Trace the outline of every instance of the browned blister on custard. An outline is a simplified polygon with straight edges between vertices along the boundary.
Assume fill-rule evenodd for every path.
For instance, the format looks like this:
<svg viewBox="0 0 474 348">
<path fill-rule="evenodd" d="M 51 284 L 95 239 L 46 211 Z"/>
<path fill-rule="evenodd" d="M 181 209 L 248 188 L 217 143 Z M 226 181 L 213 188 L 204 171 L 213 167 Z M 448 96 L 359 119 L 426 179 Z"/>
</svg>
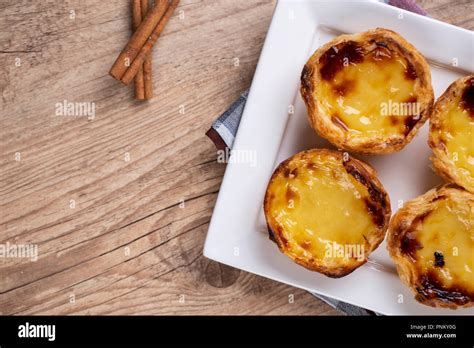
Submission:
<svg viewBox="0 0 474 348">
<path fill-rule="evenodd" d="M 392 258 L 396 263 L 398 272 L 402 281 L 410 287 L 414 293 L 417 301 L 430 306 L 457 309 L 455 308 L 474 306 L 474 195 L 456 186 L 448 186 L 432 190 L 421 196 L 405 204 L 393 217 L 390 223 L 388 235 L 388 249 Z"/>
<path fill-rule="evenodd" d="M 297 263 L 311 270 L 319 272 L 331 277 L 341 277 L 349 273 L 366 262 L 369 254 L 379 245 L 384 238 L 390 216 L 390 204 L 388 196 L 372 168 L 363 162 L 349 157 L 345 158 L 342 153 L 323 149 L 315 149 L 298 153 L 280 164 L 273 174 L 268 185 L 264 202 L 264 210 L 271 240 L 277 243 L 280 250 Z"/>
<path fill-rule="evenodd" d="M 446 179 L 457 184 L 474 193 L 474 75 L 470 75 L 459 79 L 452 83 L 439 99 L 436 101 L 430 121 L 429 144 L 433 151 L 434 156 L 432 159 L 433 165 L 437 172 Z"/>
<path fill-rule="evenodd" d="M 342 35 L 319 48 L 308 61 L 303 69 L 301 80 L 301 93 L 307 106 L 309 120 L 313 128 L 321 135 L 340 148 L 365 153 L 388 153 L 400 150 L 411 140 L 429 116 L 434 101 L 429 68 L 423 57 L 415 48 L 394 32 L 384 29 L 376 29 L 367 32 L 351 35 Z"/>
</svg>

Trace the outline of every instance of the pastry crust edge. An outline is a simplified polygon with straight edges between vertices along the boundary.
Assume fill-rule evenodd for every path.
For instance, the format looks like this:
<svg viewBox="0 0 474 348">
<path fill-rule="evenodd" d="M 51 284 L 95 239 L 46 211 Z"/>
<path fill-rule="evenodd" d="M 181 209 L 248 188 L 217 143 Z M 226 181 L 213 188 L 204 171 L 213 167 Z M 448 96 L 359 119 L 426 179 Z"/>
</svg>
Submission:
<svg viewBox="0 0 474 348">
<path fill-rule="evenodd" d="M 474 78 L 474 74 L 456 80 L 449 86 L 443 94 L 439 97 L 434 105 L 432 115 L 430 119 L 428 143 L 432 151 L 434 156 L 430 157 L 434 171 L 448 182 L 455 183 L 474 194 L 474 182 L 472 183 L 467 182 L 460 177 L 457 172 L 457 168 L 454 162 L 449 159 L 445 150 L 444 144 L 440 142 L 436 132 L 442 130 L 441 123 L 445 109 L 450 105 L 452 101 L 462 94 L 466 86 L 467 81 Z"/>
<path fill-rule="evenodd" d="M 369 256 L 382 242 L 385 238 L 388 229 L 391 213 L 390 199 L 382 184 L 378 179 L 376 171 L 368 164 L 351 156 L 345 162 L 343 152 L 325 149 L 310 149 L 298 153 L 281 162 L 272 174 L 267 187 L 263 207 L 270 240 L 276 243 L 280 251 L 296 263 L 312 271 L 318 272 L 332 278 L 339 278 L 349 274 L 367 262 Z M 281 233 L 272 223 L 269 212 L 269 201 L 270 203 L 269 190 L 270 186 L 277 176 L 285 169 L 287 164 L 291 161 L 295 160 L 314 152 L 335 156 L 336 158 L 349 165 L 354 166 L 365 179 L 367 183 L 374 186 L 379 192 L 381 201 L 383 198 L 383 204 L 379 203 L 383 212 L 383 226 L 373 233 L 368 238 L 370 247 L 369 250 L 364 250 L 364 260 L 356 262 L 351 266 L 328 267 L 324 265 L 311 263 L 306 260 L 299 258 L 293 258 L 290 254 L 286 252 L 285 239 L 281 237 Z"/>
<path fill-rule="evenodd" d="M 469 200 L 474 200 L 474 196 L 470 193 L 457 185 L 452 184 L 448 184 L 434 188 L 410 201 L 405 203 L 403 207 L 396 212 L 391 219 L 387 234 L 387 249 L 396 266 L 399 277 L 404 284 L 409 287 L 418 302 L 425 305 L 437 308 L 447 308 L 451 309 L 464 308 L 474 306 L 474 301 L 471 300 L 464 305 L 460 305 L 438 297 L 432 298 L 427 298 L 417 290 L 422 285 L 420 280 L 421 274 L 419 274 L 409 257 L 403 254 L 401 250 L 401 242 L 416 218 L 432 210 L 433 202 L 441 198 L 454 196 Z"/>
<path fill-rule="evenodd" d="M 434 95 L 431 83 L 431 76 L 430 69 L 424 57 L 419 53 L 415 47 L 394 31 L 382 28 L 377 28 L 364 32 L 339 36 L 317 49 L 304 66 L 301 76 L 301 83 L 300 92 L 306 105 L 308 120 L 313 129 L 322 137 L 326 139 L 338 148 L 364 154 L 386 154 L 399 151 L 411 141 L 430 116 L 432 111 Z M 332 46 L 351 41 L 360 42 L 366 42 L 370 40 L 389 40 L 396 45 L 401 54 L 409 60 L 416 72 L 420 83 L 417 89 L 417 100 L 422 111 L 420 117 L 407 135 L 399 135 L 387 137 L 379 137 L 375 140 L 359 139 L 346 140 L 347 132 L 333 123 L 330 116 L 325 113 L 317 101 L 315 87 L 320 81 L 319 70 L 319 58 Z"/>
</svg>

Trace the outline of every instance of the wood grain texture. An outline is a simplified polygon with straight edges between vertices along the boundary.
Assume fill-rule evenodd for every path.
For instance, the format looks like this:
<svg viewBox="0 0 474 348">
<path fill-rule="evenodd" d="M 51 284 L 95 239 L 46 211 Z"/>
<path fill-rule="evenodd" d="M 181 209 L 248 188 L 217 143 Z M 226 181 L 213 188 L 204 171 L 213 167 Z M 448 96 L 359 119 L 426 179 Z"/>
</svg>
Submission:
<svg viewBox="0 0 474 348">
<path fill-rule="evenodd" d="M 154 98 L 146 103 L 135 101 L 133 86 L 124 87 L 108 75 L 108 70 L 130 35 L 130 4 L 128 0 L 6 1 L 0 5 L 0 89 L 1 93 L 0 188 L 0 244 L 37 244 L 39 249 L 39 261 L 15 258 L 0 258 L 0 314 L 338 314 L 306 292 L 209 261 L 202 256 L 202 247 L 225 167 L 216 162 L 216 150 L 204 134 L 213 120 L 243 91 L 249 87 L 274 8 L 274 1 L 183 1 L 153 50 L 153 78 Z M 431 15 L 473 29 L 472 2 L 423 1 Z M 56 104 L 65 101 L 95 103 L 95 117 L 56 116 Z M 239 58 L 239 66 L 234 66 L 234 58 Z"/>
<path fill-rule="evenodd" d="M 471 30 L 474 30 L 474 1 L 470 0 L 417 0 L 417 2 L 421 7 L 427 11 L 430 16 L 445 22 Z"/>
</svg>

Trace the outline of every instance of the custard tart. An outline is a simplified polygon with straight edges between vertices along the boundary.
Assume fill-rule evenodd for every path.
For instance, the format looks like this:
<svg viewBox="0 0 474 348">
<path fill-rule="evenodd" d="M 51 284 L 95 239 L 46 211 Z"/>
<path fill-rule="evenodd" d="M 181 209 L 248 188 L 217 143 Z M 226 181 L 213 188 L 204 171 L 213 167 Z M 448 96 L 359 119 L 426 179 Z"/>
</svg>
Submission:
<svg viewBox="0 0 474 348">
<path fill-rule="evenodd" d="M 278 246 L 281 252 L 303 267 L 335 278 L 347 275 L 366 262 L 369 255 L 384 239 L 391 213 L 389 197 L 377 177 L 374 169 L 363 162 L 336 151 L 321 149 L 313 149 L 298 153 L 281 163 L 274 172 L 269 182 L 264 201 L 264 210 L 270 237 Z"/>
<path fill-rule="evenodd" d="M 434 108 L 430 121 L 429 144 L 433 151 L 434 155 L 432 159 L 433 165 L 436 171 L 447 180 L 456 183 L 474 194 L 474 75 L 470 75 L 454 82 L 436 102 Z"/>
<path fill-rule="evenodd" d="M 388 250 L 397 267 L 398 274 L 403 282 L 411 288 L 417 301 L 428 306 L 456 309 L 460 307 L 469 307 L 474 305 L 474 195 L 453 184 L 439 188 L 435 188 L 407 203 L 395 214 L 390 223 L 388 235 Z"/>
<path fill-rule="evenodd" d="M 341 35 L 316 50 L 304 67 L 301 76 L 301 86 L 300 91 L 307 107 L 309 122 L 316 132 L 341 149 L 368 154 L 386 154 L 401 150 L 414 136 L 430 115 L 434 100 L 429 66 L 422 55 L 414 47 L 398 34 L 386 29 L 378 28 L 366 32 L 349 35 Z"/>
</svg>

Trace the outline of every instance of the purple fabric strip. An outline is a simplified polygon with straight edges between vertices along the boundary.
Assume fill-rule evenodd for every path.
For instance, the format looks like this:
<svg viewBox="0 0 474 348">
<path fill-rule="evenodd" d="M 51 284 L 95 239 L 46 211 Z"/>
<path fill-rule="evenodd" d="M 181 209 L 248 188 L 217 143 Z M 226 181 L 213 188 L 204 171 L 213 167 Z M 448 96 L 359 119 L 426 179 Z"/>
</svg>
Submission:
<svg viewBox="0 0 474 348">
<path fill-rule="evenodd" d="M 388 4 L 402 9 L 422 15 L 426 16 L 427 12 L 423 10 L 420 6 L 418 6 L 414 0 L 388 0 Z"/>
</svg>

